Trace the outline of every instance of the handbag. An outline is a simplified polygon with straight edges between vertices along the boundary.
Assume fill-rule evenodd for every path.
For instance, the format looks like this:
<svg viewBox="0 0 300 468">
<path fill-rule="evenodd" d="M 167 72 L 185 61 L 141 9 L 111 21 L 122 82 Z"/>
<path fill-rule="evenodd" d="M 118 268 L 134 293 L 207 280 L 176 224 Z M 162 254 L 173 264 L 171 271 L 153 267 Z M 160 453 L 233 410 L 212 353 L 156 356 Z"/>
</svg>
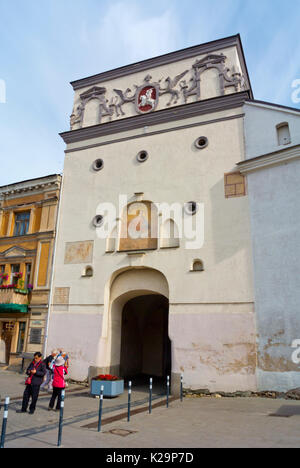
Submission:
<svg viewBox="0 0 300 468">
<path fill-rule="evenodd" d="M 31 375 L 27 377 L 25 381 L 25 385 L 31 385 L 33 376 L 33 374 L 31 374 Z M 33 369 L 37 369 L 42 362 L 43 361 L 39 361 L 38 363 L 33 365 Z"/>
</svg>

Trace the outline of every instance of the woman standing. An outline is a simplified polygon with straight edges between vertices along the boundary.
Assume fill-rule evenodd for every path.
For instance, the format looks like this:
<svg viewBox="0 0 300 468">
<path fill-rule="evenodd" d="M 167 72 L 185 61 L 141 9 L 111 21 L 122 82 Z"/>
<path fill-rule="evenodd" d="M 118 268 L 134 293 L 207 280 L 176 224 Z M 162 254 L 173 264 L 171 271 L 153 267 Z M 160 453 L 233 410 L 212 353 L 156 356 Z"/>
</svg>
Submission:
<svg viewBox="0 0 300 468">
<path fill-rule="evenodd" d="M 56 398 L 57 398 L 56 411 L 60 410 L 61 402 L 61 395 L 62 391 L 65 387 L 65 381 L 64 377 L 68 372 L 67 368 L 65 365 L 65 359 L 60 355 L 55 361 L 53 367 L 53 380 L 52 384 L 53 386 L 53 390 L 48 410 L 53 410 Z"/>
</svg>

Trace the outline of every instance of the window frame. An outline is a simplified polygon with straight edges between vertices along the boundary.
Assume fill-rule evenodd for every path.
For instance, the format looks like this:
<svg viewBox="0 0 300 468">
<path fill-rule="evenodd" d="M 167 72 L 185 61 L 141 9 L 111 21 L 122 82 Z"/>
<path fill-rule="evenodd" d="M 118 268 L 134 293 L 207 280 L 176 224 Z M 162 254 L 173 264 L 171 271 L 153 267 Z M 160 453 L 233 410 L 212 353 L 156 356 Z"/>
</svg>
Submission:
<svg viewBox="0 0 300 468">
<path fill-rule="evenodd" d="M 14 231 L 13 235 L 16 236 L 23 236 L 27 234 L 29 229 L 31 213 L 30 209 L 26 211 L 15 212 L 14 227 Z M 23 219 L 21 217 L 25 215 L 27 216 Z M 20 217 L 20 219 L 17 218 Z"/>
</svg>

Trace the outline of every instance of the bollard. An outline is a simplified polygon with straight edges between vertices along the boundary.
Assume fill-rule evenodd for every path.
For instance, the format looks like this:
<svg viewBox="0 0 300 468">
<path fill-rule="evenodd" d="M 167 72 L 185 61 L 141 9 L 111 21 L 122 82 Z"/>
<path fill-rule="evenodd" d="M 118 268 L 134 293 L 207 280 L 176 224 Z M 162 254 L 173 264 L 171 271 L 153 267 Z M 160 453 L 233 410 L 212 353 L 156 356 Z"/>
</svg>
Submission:
<svg viewBox="0 0 300 468">
<path fill-rule="evenodd" d="M 7 397 L 5 399 L 4 409 L 3 420 L 1 436 L 0 448 L 4 448 L 6 431 L 7 422 L 8 414 L 8 408 L 10 399 L 11 398 Z"/>
<path fill-rule="evenodd" d="M 104 386 L 101 386 L 100 393 L 99 411 L 98 424 L 98 432 L 102 431 L 101 430 L 102 415 L 103 401 L 103 396 Z"/>
<path fill-rule="evenodd" d="M 127 419 L 129 423 L 130 420 L 130 414 L 131 398 L 131 389 L 132 383 L 130 380 L 128 383 L 128 417 Z"/>
<path fill-rule="evenodd" d="M 183 400 L 183 376 L 181 373 L 181 377 L 180 390 L 180 399 L 182 403 Z"/>
<path fill-rule="evenodd" d="M 64 407 L 65 389 L 63 389 L 61 395 L 60 413 L 59 424 L 58 441 L 58 442 L 57 446 L 59 447 L 61 446 L 62 434 L 63 419 Z"/>
<path fill-rule="evenodd" d="M 169 394 L 170 380 L 169 381 L 170 377 L 168 375 L 167 377 L 167 409 L 169 406 Z"/>
<path fill-rule="evenodd" d="M 152 387 L 153 379 L 151 378 L 150 377 L 149 393 L 149 414 L 151 414 L 152 410 Z"/>
</svg>

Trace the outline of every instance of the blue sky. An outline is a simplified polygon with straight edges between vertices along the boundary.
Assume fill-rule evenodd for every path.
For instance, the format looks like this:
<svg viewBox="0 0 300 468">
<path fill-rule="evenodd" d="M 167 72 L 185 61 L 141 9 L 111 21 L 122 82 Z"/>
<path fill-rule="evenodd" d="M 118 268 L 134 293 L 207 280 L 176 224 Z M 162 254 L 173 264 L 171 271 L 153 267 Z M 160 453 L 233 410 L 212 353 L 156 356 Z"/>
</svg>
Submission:
<svg viewBox="0 0 300 468">
<path fill-rule="evenodd" d="M 0 79 L 0 101 L 4 83 L 6 88 L 6 103 L 0 103 L 0 185 L 60 172 L 62 172 L 65 146 L 58 133 L 69 129 L 69 119 L 72 109 L 73 90 L 69 82 L 90 75 L 165 53 L 240 33 L 255 98 L 299 108 L 300 104 L 294 104 L 291 99 L 293 81 L 300 78 L 300 45 L 299 36 L 300 4 L 298 0 L 176 0 L 89 0 L 0 0 L 0 42 L 1 46 Z"/>
</svg>

